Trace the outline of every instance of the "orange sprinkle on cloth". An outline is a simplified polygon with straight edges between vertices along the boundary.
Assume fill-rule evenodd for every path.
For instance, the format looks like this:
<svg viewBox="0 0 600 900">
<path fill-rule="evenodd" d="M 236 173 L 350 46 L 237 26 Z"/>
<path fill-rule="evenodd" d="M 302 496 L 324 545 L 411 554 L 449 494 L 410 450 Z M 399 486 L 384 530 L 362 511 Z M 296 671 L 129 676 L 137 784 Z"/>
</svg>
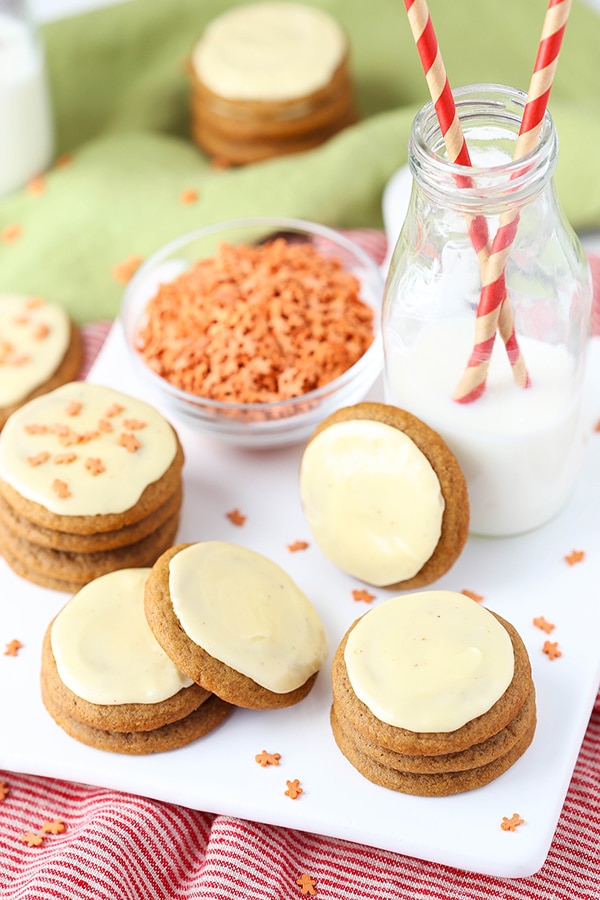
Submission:
<svg viewBox="0 0 600 900">
<path fill-rule="evenodd" d="M 309 542 L 302 540 L 297 540 L 292 543 L 287 545 L 289 552 L 296 552 L 304 550 L 309 547 Z"/>
<path fill-rule="evenodd" d="M 533 625 L 548 634 L 554 630 L 555 626 L 554 624 L 549 622 L 542 616 L 533 619 Z"/>
<path fill-rule="evenodd" d="M 30 847 L 38 847 L 42 845 L 44 840 L 43 836 L 32 832 L 27 832 L 20 836 L 20 841 L 26 844 Z"/>
<path fill-rule="evenodd" d="M 375 595 L 371 594 L 365 589 L 356 589 L 352 591 L 353 599 L 358 602 L 362 601 L 368 603 L 372 602 L 375 598 Z"/>
<path fill-rule="evenodd" d="M 27 192 L 32 196 L 37 197 L 42 195 L 46 189 L 46 181 L 44 175 L 38 175 L 30 180 L 27 184 L 26 187 Z"/>
<path fill-rule="evenodd" d="M 1 240 L 6 244 L 10 244 L 15 242 L 21 238 L 23 233 L 23 229 L 21 225 L 14 223 L 4 227 L 0 233 Z"/>
<path fill-rule="evenodd" d="M 574 550 L 569 554 L 564 556 L 564 558 L 568 565 L 571 566 L 575 565 L 583 561 L 585 557 L 585 551 L 579 550 Z"/>
<path fill-rule="evenodd" d="M 261 767 L 265 767 L 269 765 L 278 766 L 281 756 L 279 753 L 270 753 L 263 749 L 260 754 L 255 755 L 255 760 Z"/>
<path fill-rule="evenodd" d="M 478 603 L 484 601 L 484 596 L 467 589 L 462 589 L 461 593 L 466 596 Z"/>
<path fill-rule="evenodd" d="M 315 895 L 316 891 L 315 889 L 317 882 L 307 873 L 303 873 L 296 881 L 296 885 L 300 886 L 302 895 Z"/>
<path fill-rule="evenodd" d="M 193 188 L 189 188 L 182 191 L 179 198 L 181 203 L 185 205 L 191 205 L 197 202 L 199 197 L 198 191 Z"/>
<path fill-rule="evenodd" d="M 542 647 L 542 652 L 548 656 L 550 660 L 553 660 L 562 657 L 562 652 L 558 648 L 558 642 L 545 641 Z"/>
<path fill-rule="evenodd" d="M 131 279 L 137 270 L 143 262 L 142 257 L 136 254 L 132 254 L 116 265 L 112 269 L 112 277 L 120 284 L 127 284 Z"/>
<path fill-rule="evenodd" d="M 43 822 L 41 829 L 42 833 L 47 834 L 54 834 L 52 835 L 60 834 L 65 832 L 65 826 L 61 819 L 56 819 L 52 821 L 48 820 Z"/>
<path fill-rule="evenodd" d="M 299 779 L 295 779 L 293 780 L 286 780 L 287 790 L 283 793 L 289 797 L 293 800 L 297 799 L 303 792 Z"/>
<path fill-rule="evenodd" d="M 502 830 L 514 832 L 518 826 L 524 824 L 525 820 L 516 813 L 514 813 L 510 818 L 506 817 L 502 817 L 502 821 L 500 826 Z"/>
<path fill-rule="evenodd" d="M 6 799 L 10 792 L 10 789 L 7 783 L 1 780 L 0 785 L 0 802 Z"/>
<path fill-rule="evenodd" d="M 225 514 L 232 524 L 240 527 L 244 525 L 246 521 L 247 517 L 244 515 L 237 508 Z"/>
<path fill-rule="evenodd" d="M 146 309 L 146 323 L 137 336 L 137 348 L 151 369 L 177 387 L 192 394 L 224 402 L 264 403 L 297 397 L 331 382 L 352 366 L 373 342 L 373 310 L 359 298 L 359 281 L 344 269 L 338 259 L 323 256 L 310 243 L 289 243 L 280 237 L 258 246 L 221 244 L 214 257 L 201 259 L 175 280 L 161 285 Z"/>
<path fill-rule="evenodd" d="M 7 643 L 4 653 L 5 656 L 10 656 L 15 657 L 18 655 L 18 651 L 24 646 L 18 639 L 14 639 Z"/>
</svg>

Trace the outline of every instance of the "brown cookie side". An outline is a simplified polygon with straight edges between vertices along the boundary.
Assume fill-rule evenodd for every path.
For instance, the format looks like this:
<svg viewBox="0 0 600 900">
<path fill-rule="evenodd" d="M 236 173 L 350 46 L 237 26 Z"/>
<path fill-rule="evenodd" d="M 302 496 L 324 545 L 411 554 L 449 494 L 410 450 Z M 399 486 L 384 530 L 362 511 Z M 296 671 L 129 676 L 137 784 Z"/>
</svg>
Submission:
<svg viewBox="0 0 600 900">
<path fill-rule="evenodd" d="M 322 431 L 334 424 L 358 419 L 377 421 L 395 428 L 406 434 L 426 457 L 438 477 L 444 505 L 440 538 L 433 553 L 420 570 L 411 578 L 386 586 L 392 589 L 406 590 L 426 586 L 436 581 L 450 569 L 460 555 L 468 538 L 470 511 L 466 480 L 456 459 L 439 434 L 415 416 L 401 409 L 381 403 L 365 401 L 336 411 L 318 425 L 311 437 L 311 441 Z"/>
<path fill-rule="evenodd" d="M 51 634 L 52 622 L 45 632 L 43 641 L 40 678 L 43 695 L 52 697 L 53 708 L 66 716 L 92 728 L 116 732 L 140 732 L 152 730 L 186 717 L 208 699 L 211 694 L 195 684 L 182 689 L 167 699 L 153 703 L 98 704 L 90 702 L 80 697 L 68 688 L 60 678 L 51 644 Z"/>
<path fill-rule="evenodd" d="M 178 544 L 165 552 L 153 566 L 145 586 L 144 599 L 146 616 L 154 636 L 172 661 L 183 673 L 210 692 L 237 706 L 255 709 L 283 708 L 299 702 L 311 691 L 318 673 L 311 676 L 304 684 L 292 691 L 280 694 L 271 691 L 212 656 L 188 637 L 174 611 L 169 592 L 169 564 L 172 557 L 190 544 Z"/>
<path fill-rule="evenodd" d="M 512 680 L 504 693 L 488 711 L 451 732 L 415 732 L 388 724 L 378 719 L 353 691 L 344 660 L 344 652 L 349 634 L 356 622 L 347 631 L 335 652 L 332 664 L 332 682 L 334 701 L 337 707 L 360 734 L 375 743 L 395 752 L 414 756 L 456 753 L 488 739 L 502 730 L 517 714 L 524 704 L 532 685 L 530 660 L 524 644 L 515 628 L 496 613 L 492 613 L 509 634 L 513 648 L 515 665 Z"/>
</svg>

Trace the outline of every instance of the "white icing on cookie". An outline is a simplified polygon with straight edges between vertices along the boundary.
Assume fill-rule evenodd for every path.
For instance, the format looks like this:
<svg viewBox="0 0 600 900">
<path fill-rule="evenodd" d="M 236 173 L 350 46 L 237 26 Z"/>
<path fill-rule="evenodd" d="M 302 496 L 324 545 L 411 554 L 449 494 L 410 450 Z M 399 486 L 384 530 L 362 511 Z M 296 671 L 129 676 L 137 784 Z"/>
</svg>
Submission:
<svg viewBox="0 0 600 900">
<path fill-rule="evenodd" d="M 216 94 L 232 99 L 268 101 L 293 99 L 320 89 L 327 84 L 344 57 L 347 44 L 345 36 L 339 24 L 323 10 L 294 3 L 265 2 L 230 9 L 210 22 L 193 50 L 192 64 L 201 81 Z"/>
<path fill-rule="evenodd" d="M 87 515 L 121 513 L 135 505 L 146 487 L 164 474 L 175 458 L 177 446 L 174 432 L 160 413 L 148 404 L 107 387 L 80 382 L 72 382 L 31 401 L 10 416 L 0 435 L 0 478 L 10 485 L 22 496 L 62 515 Z"/>
<path fill-rule="evenodd" d="M 169 589 L 174 611 L 187 635 L 212 656 L 274 693 L 286 693 L 299 687 L 320 668 L 327 654 L 327 640 L 323 626 L 314 607 L 285 571 L 269 559 L 251 550 L 225 542 L 211 541 L 190 545 L 176 554 L 169 563 Z"/>
<path fill-rule="evenodd" d="M 427 458 L 408 436 L 398 429 L 375 420 L 356 419 L 336 423 L 326 428 L 310 441 L 303 454 L 300 472 L 300 494 L 306 518 L 315 539 L 326 556 L 342 570 L 372 585 L 385 586 L 411 578 L 421 569 L 434 552 L 440 537 L 445 504 L 437 476 Z"/>
<path fill-rule="evenodd" d="M 58 368 L 64 357 L 69 344 L 71 329 L 70 321 L 65 311 L 55 304 L 45 303 L 43 299 L 11 294 L 0 294 L 0 407 L 7 407 L 18 403 L 41 385 L 48 381 Z"/>
<path fill-rule="evenodd" d="M 153 636 L 144 613 L 144 587 L 150 568 L 119 570 L 100 577 L 84 586 L 63 608 L 51 626 L 51 645 L 60 679 L 73 693 L 91 703 L 106 705 L 129 703 L 156 703 L 169 698 L 193 682 L 175 667 Z"/>
<path fill-rule="evenodd" d="M 450 732 L 488 711 L 507 689 L 514 674 L 514 653 L 509 633 L 489 611 L 464 595 L 450 591 L 426 591 L 393 598 L 372 609 L 359 620 L 349 635 L 344 654 L 349 679 L 356 695 L 380 721 L 416 732 Z"/>
</svg>

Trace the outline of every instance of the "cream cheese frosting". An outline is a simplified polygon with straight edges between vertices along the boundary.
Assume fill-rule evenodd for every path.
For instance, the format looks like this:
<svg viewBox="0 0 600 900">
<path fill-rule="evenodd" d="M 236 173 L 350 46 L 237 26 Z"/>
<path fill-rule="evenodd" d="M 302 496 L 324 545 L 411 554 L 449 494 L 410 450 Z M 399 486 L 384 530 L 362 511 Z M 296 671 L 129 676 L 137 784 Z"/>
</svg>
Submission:
<svg viewBox="0 0 600 900">
<path fill-rule="evenodd" d="M 411 578 L 418 572 L 432 555 L 440 538 L 445 505 L 438 477 L 426 457 L 410 438 L 397 428 L 374 420 L 354 419 L 331 424 L 311 440 L 303 453 L 300 470 L 300 493 L 305 515 L 313 536 L 326 556 L 344 571 L 372 585 L 385 586 Z"/>
<path fill-rule="evenodd" d="M 345 35 L 337 22 L 322 10 L 294 3 L 264 2 L 231 9 L 212 20 L 207 26 L 192 52 L 192 64 L 199 78 L 216 94 L 231 99 L 254 100 L 287 100 L 302 96 L 325 86 L 341 62 L 346 51 Z"/>
<path fill-rule="evenodd" d="M 147 623 L 144 611 L 144 586 L 150 570 L 146 568 L 117 570 L 88 583 L 62 609 L 53 622 L 50 635 L 52 651 L 61 680 L 74 694 L 91 703 L 107 705 L 130 703 L 155 703 L 167 699 L 193 683 L 175 667 L 155 639 Z"/>
<path fill-rule="evenodd" d="M 222 541 L 209 541 L 190 545 L 174 555 L 169 564 L 169 589 L 174 611 L 189 638 L 218 660 L 275 693 L 286 693 L 299 687 L 320 668 L 327 654 L 327 640 L 323 626 L 313 605 L 285 571 L 269 559 L 251 550 Z"/>
<path fill-rule="evenodd" d="M 451 732 L 488 711 L 507 689 L 514 674 L 514 652 L 508 632 L 489 611 L 463 594 L 440 590 L 401 595 L 386 601 L 363 616 L 349 634 L 344 655 L 349 679 L 356 696 L 383 722 L 415 732 Z"/>
<path fill-rule="evenodd" d="M 146 487 L 161 477 L 175 458 L 177 447 L 174 431 L 160 413 L 148 404 L 107 387 L 80 382 L 71 382 L 26 404 L 10 416 L 0 435 L 0 477 L 22 496 L 60 515 L 91 515 L 123 512 L 136 504 Z"/>
<path fill-rule="evenodd" d="M 7 407 L 18 403 L 50 378 L 62 362 L 69 344 L 71 331 L 70 321 L 65 311 L 59 306 L 45 302 L 40 298 L 11 294 L 0 294 L 0 406 Z"/>
</svg>

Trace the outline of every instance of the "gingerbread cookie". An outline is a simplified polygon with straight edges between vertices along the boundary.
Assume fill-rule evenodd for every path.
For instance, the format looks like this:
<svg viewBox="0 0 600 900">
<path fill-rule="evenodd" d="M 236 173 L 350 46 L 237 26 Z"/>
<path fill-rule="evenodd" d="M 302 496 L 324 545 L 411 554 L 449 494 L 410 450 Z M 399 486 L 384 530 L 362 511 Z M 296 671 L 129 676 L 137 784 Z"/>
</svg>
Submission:
<svg viewBox="0 0 600 900">
<path fill-rule="evenodd" d="M 114 568 L 150 565 L 175 540 L 182 495 L 183 450 L 173 429 L 154 407 L 110 388 L 73 381 L 26 404 L 9 418 L 0 436 L 0 540 L 8 563 L 21 575 L 39 584 L 61 590 L 72 590 Z"/>
<path fill-rule="evenodd" d="M 0 430 L 12 413 L 35 397 L 52 390 L 76 378 L 80 370 L 83 357 L 83 346 L 78 328 L 63 309 L 40 298 L 11 294 L 0 294 Z"/>
<path fill-rule="evenodd" d="M 441 437 L 424 423 L 407 412 L 385 404 L 365 402 L 336 411 L 318 426 L 303 453 L 300 470 L 300 495 L 307 522 L 316 541 L 325 555 L 343 571 L 372 585 L 406 589 L 429 585 L 448 571 L 459 556 L 467 540 L 469 525 L 469 506 L 466 481 L 455 458 Z"/>
<path fill-rule="evenodd" d="M 333 698 L 331 725 L 338 748 L 363 775 L 376 783 L 403 792 L 434 796 L 455 793 L 484 785 L 508 769 L 530 745 L 536 726 L 535 692 L 527 652 L 516 630 L 508 622 L 461 594 L 448 591 L 429 591 L 394 597 L 371 610 L 349 628 L 336 651 L 332 669 Z"/>
<path fill-rule="evenodd" d="M 116 570 L 87 584 L 65 606 L 48 627 L 43 642 L 41 674 L 42 699 L 51 716 L 70 735 L 90 745 L 119 752 L 142 753 L 178 747 L 208 732 L 226 716 L 231 708 L 185 677 L 166 656 L 149 629 L 144 612 L 144 587 L 150 568 Z"/>
<path fill-rule="evenodd" d="M 268 558 L 247 549 L 220 540 L 194 544 L 180 544 L 166 551 L 153 567 L 145 588 L 145 608 L 149 624 L 157 640 L 179 669 L 207 690 L 238 706 L 257 709 L 289 706 L 302 700 L 310 691 L 327 653 L 326 635 L 314 607 L 284 571 Z"/>
</svg>

